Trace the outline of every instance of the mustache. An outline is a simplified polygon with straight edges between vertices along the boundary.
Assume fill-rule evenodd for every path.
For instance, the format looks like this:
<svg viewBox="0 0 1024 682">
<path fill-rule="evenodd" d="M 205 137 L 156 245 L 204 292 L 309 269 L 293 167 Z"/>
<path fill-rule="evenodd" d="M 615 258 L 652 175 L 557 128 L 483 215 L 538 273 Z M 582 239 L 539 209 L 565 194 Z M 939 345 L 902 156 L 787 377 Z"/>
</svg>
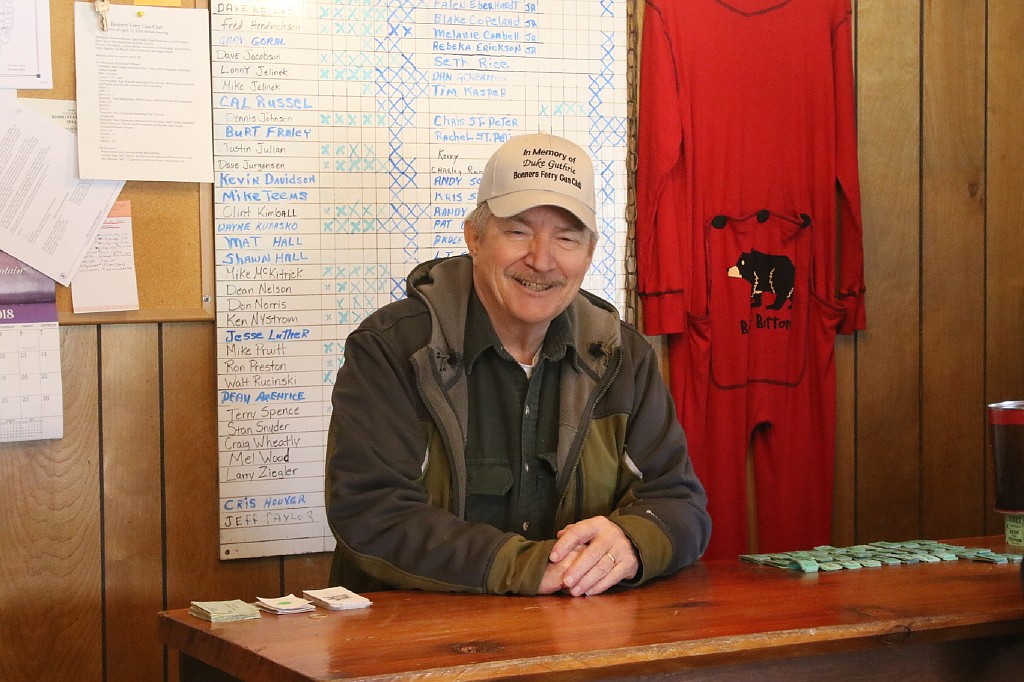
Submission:
<svg viewBox="0 0 1024 682">
<path fill-rule="evenodd" d="M 539 286 L 545 286 L 558 287 L 565 286 L 569 281 L 563 277 L 547 277 L 539 276 L 535 273 L 525 272 L 511 272 L 507 275 L 514 279 L 531 284 Z"/>
</svg>

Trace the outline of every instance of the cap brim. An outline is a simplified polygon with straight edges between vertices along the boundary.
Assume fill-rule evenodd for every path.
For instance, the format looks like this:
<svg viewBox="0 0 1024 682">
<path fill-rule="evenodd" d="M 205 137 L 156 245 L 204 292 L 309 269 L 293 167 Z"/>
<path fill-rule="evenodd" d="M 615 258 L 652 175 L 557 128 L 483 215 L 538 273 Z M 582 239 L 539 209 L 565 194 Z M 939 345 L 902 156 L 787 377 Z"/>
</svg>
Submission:
<svg viewBox="0 0 1024 682">
<path fill-rule="evenodd" d="M 577 217 L 585 227 L 598 235 L 595 212 L 582 202 L 557 192 L 535 189 L 527 189 L 514 192 L 491 198 L 486 201 L 492 213 L 499 217 L 511 217 L 529 209 L 539 206 L 555 206 L 565 209 Z"/>
</svg>

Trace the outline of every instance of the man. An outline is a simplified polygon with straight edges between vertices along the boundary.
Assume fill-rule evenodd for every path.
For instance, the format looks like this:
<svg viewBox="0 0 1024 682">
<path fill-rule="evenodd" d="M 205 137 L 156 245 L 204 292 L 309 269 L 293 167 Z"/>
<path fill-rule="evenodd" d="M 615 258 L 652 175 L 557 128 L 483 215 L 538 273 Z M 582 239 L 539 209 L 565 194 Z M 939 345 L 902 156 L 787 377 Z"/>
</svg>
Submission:
<svg viewBox="0 0 1024 682">
<path fill-rule="evenodd" d="M 397 588 L 495 593 L 596 595 L 617 584 L 637 585 L 695 562 L 707 546 L 710 529 L 705 493 L 688 460 L 684 436 L 651 347 L 610 305 L 580 289 L 597 241 L 593 167 L 586 153 L 570 141 L 547 134 L 518 135 L 500 147 L 486 164 L 478 191 L 477 208 L 465 219 L 464 232 L 469 254 L 419 264 L 407 278 L 408 297 L 377 311 L 347 338 L 345 363 L 337 375 L 328 443 L 327 516 L 338 542 L 330 581 L 358 591 Z"/>
</svg>

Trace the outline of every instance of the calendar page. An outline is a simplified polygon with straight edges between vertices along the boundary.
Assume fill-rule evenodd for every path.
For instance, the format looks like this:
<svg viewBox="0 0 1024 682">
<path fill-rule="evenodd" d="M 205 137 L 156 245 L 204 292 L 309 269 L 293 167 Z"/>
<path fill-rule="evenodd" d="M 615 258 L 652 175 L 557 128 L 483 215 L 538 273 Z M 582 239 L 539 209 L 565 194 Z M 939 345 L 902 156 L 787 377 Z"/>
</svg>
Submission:
<svg viewBox="0 0 1024 682">
<path fill-rule="evenodd" d="M 55 285 L 53 281 L 5 253 L 0 252 L 0 442 L 62 438 L 63 432 L 62 386 L 59 337 L 56 308 Z"/>
</svg>

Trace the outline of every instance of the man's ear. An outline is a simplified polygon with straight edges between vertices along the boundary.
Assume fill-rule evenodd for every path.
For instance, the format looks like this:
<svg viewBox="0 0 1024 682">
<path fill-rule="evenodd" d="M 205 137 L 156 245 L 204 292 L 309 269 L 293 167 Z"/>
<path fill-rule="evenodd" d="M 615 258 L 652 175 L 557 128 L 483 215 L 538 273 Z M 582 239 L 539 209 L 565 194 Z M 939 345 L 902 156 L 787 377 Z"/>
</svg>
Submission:
<svg viewBox="0 0 1024 682">
<path fill-rule="evenodd" d="M 468 251 L 471 256 L 474 256 L 477 250 L 479 240 L 477 226 L 469 220 L 464 220 L 464 240 L 467 246 Z"/>
</svg>

